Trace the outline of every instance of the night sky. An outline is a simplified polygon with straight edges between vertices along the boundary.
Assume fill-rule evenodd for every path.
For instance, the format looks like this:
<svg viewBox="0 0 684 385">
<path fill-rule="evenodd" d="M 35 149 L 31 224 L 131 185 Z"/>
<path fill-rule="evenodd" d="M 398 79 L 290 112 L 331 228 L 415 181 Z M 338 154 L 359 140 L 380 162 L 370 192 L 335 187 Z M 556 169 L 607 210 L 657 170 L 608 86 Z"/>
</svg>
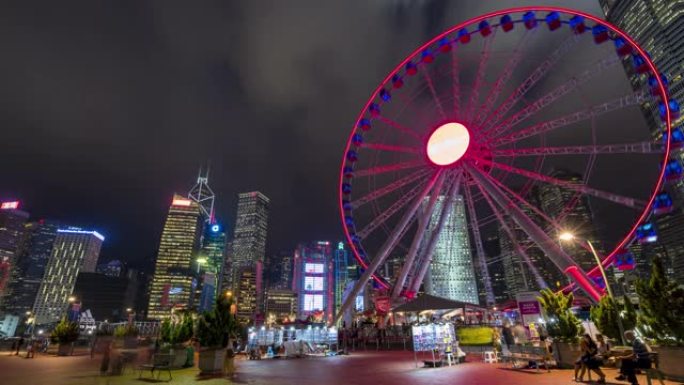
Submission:
<svg viewBox="0 0 684 385">
<path fill-rule="evenodd" d="M 293 248 L 298 241 L 343 238 L 336 203 L 337 179 L 343 146 L 360 108 L 388 71 L 422 42 L 450 26 L 489 10 L 518 5 L 563 5 L 600 15 L 597 0 L 535 1 L 452 1 L 364 0 L 360 1 L 260 0 L 199 2 L 119 0 L 115 1 L 5 2 L 0 7 L 0 46 L 4 49 L 0 65 L 0 123 L 2 127 L 0 182 L 0 199 L 19 199 L 34 218 L 53 218 L 67 224 L 97 229 L 107 237 L 101 259 L 120 258 L 135 266 L 151 267 L 172 192 L 186 193 L 193 184 L 201 164 L 211 161 L 210 183 L 217 195 L 217 217 L 232 231 L 237 193 L 258 189 L 272 199 L 268 252 Z"/>
</svg>

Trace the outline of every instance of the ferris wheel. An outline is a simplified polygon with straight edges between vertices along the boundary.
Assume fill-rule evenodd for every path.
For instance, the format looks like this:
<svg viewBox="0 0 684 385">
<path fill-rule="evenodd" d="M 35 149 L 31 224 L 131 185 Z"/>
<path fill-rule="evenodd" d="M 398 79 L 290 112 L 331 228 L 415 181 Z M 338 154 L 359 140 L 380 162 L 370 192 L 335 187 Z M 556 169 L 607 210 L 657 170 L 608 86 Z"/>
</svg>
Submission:
<svg viewBox="0 0 684 385">
<path fill-rule="evenodd" d="M 484 234 L 496 232 L 524 262 L 540 287 L 554 287 L 539 274 L 536 261 L 528 256 L 530 246 L 541 250 L 545 259 L 567 279 L 569 289 L 580 289 L 596 301 L 605 291 L 597 263 L 588 268 L 557 240 L 567 222 L 563 218 L 581 203 L 591 207 L 596 232 L 602 233 L 602 266 L 612 266 L 631 243 L 648 234 L 650 216 L 668 211 L 673 203 L 664 188 L 666 180 L 681 179 L 682 169 L 678 162 L 670 159 L 670 150 L 682 141 L 682 132 L 670 126 L 680 110 L 676 102 L 668 99 L 667 83 L 648 55 L 631 37 L 607 22 L 589 14 L 557 7 L 522 7 L 493 12 L 469 20 L 443 32 L 414 51 L 385 77 L 362 109 L 346 145 L 339 178 L 340 213 L 348 243 L 363 272 L 339 313 L 339 318 L 371 279 L 394 300 L 415 295 L 429 270 L 438 240 L 458 204 L 465 214 L 466 246 L 473 250 L 490 307 L 494 302 L 483 240 Z M 540 190 L 551 188 L 563 194 L 554 212 L 532 200 Z M 392 277 L 384 276 L 379 268 L 391 258 L 400 267 Z M 557 170 L 572 170 L 579 178 L 559 178 Z"/>
</svg>

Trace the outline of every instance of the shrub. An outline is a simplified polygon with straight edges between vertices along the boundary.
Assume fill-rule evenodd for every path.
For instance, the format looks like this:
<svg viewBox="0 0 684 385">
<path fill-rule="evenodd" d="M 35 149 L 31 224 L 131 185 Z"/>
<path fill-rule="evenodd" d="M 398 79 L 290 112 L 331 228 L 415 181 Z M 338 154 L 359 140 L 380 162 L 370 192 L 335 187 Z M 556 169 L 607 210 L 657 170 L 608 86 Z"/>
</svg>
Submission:
<svg viewBox="0 0 684 385">
<path fill-rule="evenodd" d="M 633 305 L 627 296 L 624 297 L 624 303 L 620 304 L 613 298 L 606 296 L 602 297 L 599 303 L 591 308 L 591 318 L 599 330 L 610 339 L 620 341 L 622 337 L 620 331 L 618 321 L 618 317 L 622 317 L 622 323 L 624 330 L 634 329 L 636 322 L 636 316 Z"/>
<path fill-rule="evenodd" d="M 494 330 L 490 327 L 461 327 L 457 329 L 458 342 L 460 346 L 492 346 L 494 339 Z"/>
<path fill-rule="evenodd" d="M 232 298 L 227 298 L 224 296 L 218 296 L 214 309 L 205 313 L 199 317 L 197 324 L 196 336 L 203 347 L 216 348 L 224 348 L 228 346 L 229 339 L 237 335 L 238 329 L 238 322 L 236 316 L 231 312 Z"/>
<path fill-rule="evenodd" d="M 188 313 L 182 314 L 181 321 L 174 322 L 169 319 L 164 320 L 161 325 L 160 337 L 163 342 L 173 345 L 180 344 L 188 341 L 193 335 L 193 321 L 192 316 Z"/>
<path fill-rule="evenodd" d="M 640 279 L 636 283 L 636 290 L 639 297 L 640 313 L 638 319 L 639 328 L 643 331 L 646 336 L 653 338 L 658 342 L 664 344 L 684 344 L 684 299 L 684 289 L 680 287 L 674 282 L 669 281 L 665 274 L 664 268 L 660 257 L 653 258 L 651 275 L 649 280 Z"/>
<path fill-rule="evenodd" d="M 118 338 L 131 337 L 137 337 L 139 333 L 138 329 L 134 325 L 130 324 L 126 324 L 128 325 L 123 325 L 117 326 L 115 330 L 114 331 L 114 336 Z"/>
<path fill-rule="evenodd" d="M 50 337 L 53 343 L 64 344 L 68 344 L 73 342 L 77 340 L 79 335 L 79 327 L 78 323 L 74 322 L 67 321 L 64 317 L 56 326 L 52 332 Z"/>
<path fill-rule="evenodd" d="M 571 310 L 572 303 L 574 298 L 572 292 L 566 295 L 561 292 L 556 293 L 549 289 L 544 289 L 540 291 L 541 296 L 538 299 L 544 311 L 544 316 L 546 323 L 546 328 L 549 336 L 556 340 L 564 342 L 576 342 L 583 330 L 581 322 Z"/>
</svg>

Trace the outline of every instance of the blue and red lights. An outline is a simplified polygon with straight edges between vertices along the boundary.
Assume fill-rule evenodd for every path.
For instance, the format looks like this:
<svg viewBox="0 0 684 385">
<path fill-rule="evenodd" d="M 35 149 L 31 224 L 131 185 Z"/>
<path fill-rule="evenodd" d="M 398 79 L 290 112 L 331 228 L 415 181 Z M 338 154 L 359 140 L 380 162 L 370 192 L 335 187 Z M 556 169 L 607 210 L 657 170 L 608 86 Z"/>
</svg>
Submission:
<svg viewBox="0 0 684 385">
<path fill-rule="evenodd" d="M 548 14 L 545 19 L 547 24 L 550 31 L 553 31 L 559 28 L 560 28 L 561 24 L 560 16 L 559 12 L 555 11 L 553 11 Z"/>
</svg>

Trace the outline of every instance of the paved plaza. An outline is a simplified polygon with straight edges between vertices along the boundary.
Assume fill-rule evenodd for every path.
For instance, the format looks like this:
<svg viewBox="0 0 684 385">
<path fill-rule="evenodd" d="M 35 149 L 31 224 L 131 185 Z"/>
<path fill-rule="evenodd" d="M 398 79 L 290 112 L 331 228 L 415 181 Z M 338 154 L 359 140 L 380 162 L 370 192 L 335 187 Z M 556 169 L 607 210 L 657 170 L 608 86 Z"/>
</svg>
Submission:
<svg viewBox="0 0 684 385">
<path fill-rule="evenodd" d="M 543 372 L 510 370 L 499 364 L 484 364 L 475 360 L 450 367 L 431 369 L 415 367 L 412 353 L 403 351 L 355 352 L 349 356 L 251 361 L 243 359 L 236 360 L 237 372 L 233 378 L 199 378 L 197 368 L 174 370 L 172 384 L 201 384 L 206 385 L 221 384 L 290 385 L 400 385 L 407 384 L 433 385 L 456 384 L 489 385 L 494 384 L 517 385 L 554 385 L 573 384 L 571 370 L 553 370 L 549 373 Z M 145 373 L 146 379 L 138 380 L 138 373 L 128 369 L 123 376 L 99 376 L 100 357 L 91 360 L 89 356 L 60 357 L 41 355 L 32 360 L 11 356 L 4 351 L 0 357 L 0 385 L 62 384 L 75 385 L 87 384 L 104 385 L 153 383 L 158 381 L 149 379 L 149 373 Z M 606 369 L 609 384 L 627 384 L 610 380 L 616 376 L 615 369 Z M 645 385 L 646 379 L 640 375 L 640 384 Z M 666 385 L 675 385 L 678 383 L 667 381 Z M 162 374 L 162 383 L 167 378 Z"/>
</svg>

